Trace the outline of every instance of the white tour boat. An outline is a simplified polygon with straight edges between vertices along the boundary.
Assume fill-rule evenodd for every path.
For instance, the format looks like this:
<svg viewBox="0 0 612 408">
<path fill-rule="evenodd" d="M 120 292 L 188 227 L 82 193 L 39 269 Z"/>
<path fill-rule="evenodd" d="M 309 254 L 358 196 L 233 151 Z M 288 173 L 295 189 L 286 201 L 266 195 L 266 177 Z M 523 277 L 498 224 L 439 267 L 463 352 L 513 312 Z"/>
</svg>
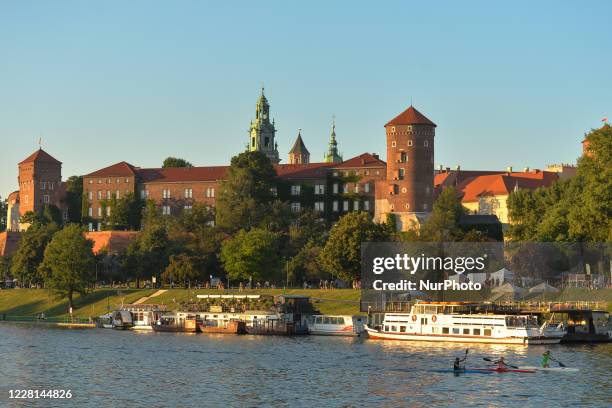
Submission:
<svg viewBox="0 0 612 408">
<path fill-rule="evenodd" d="M 309 333 L 315 335 L 353 336 L 359 336 L 363 333 L 366 319 L 365 316 L 361 316 L 339 315 L 335 316 L 327 315 L 313 315 L 308 320 L 308 325 Z"/>
<path fill-rule="evenodd" d="M 545 325 L 540 327 L 535 316 L 525 315 L 493 314 L 474 312 L 475 304 L 455 302 L 419 302 L 412 306 L 410 313 L 386 313 L 382 324 L 374 328 L 366 325 L 366 330 L 370 338 L 395 340 L 432 341 L 516 344 L 524 345 L 541 344 L 554 344 L 559 343 L 566 332 L 563 327 L 557 326 L 553 327 Z"/>
</svg>

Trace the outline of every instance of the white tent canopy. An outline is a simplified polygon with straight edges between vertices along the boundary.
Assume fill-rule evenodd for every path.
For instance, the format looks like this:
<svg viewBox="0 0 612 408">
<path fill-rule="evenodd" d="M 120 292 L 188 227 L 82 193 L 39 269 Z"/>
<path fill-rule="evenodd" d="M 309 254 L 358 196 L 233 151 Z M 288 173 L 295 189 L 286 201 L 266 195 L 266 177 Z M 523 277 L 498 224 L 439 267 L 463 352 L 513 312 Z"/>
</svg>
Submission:
<svg viewBox="0 0 612 408">
<path fill-rule="evenodd" d="M 510 283 L 506 283 L 498 287 L 493 288 L 492 291 L 494 293 L 512 293 L 517 295 L 521 295 L 524 293 L 525 289 L 516 286 Z"/>
<path fill-rule="evenodd" d="M 543 282 L 529 289 L 530 294 L 531 293 L 556 293 L 560 290 L 550 285 L 546 282 Z"/>
<path fill-rule="evenodd" d="M 503 268 L 490 274 L 490 278 L 492 282 L 493 282 L 499 281 L 499 286 L 501 286 L 505 283 L 507 282 L 511 282 L 514 278 L 515 274 L 511 271 L 505 268 L 505 267 Z"/>
</svg>

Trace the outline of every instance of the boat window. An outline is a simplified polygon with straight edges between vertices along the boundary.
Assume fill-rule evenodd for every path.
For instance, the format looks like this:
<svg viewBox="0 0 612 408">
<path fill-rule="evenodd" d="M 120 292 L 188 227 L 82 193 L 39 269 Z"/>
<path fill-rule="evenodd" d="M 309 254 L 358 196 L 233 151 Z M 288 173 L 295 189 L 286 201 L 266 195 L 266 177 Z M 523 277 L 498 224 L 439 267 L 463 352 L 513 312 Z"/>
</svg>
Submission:
<svg viewBox="0 0 612 408">
<path fill-rule="evenodd" d="M 331 319 L 329 317 L 325 317 L 324 320 L 324 324 L 331 324 L 331 320 L 330 322 Z"/>
<path fill-rule="evenodd" d="M 473 329 L 473 334 L 475 335 L 479 335 L 481 334 L 481 330 L 476 328 Z"/>
<path fill-rule="evenodd" d="M 458 328 L 453 328 L 453 334 L 460 334 L 460 329 Z"/>
<path fill-rule="evenodd" d="M 387 325 L 386 324 L 384 330 L 387 331 L 389 331 L 389 326 Z"/>
<path fill-rule="evenodd" d="M 487 336 L 491 336 L 491 329 L 484 329 L 484 335 Z"/>
<path fill-rule="evenodd" d="M 463 334 L 465 335 L 469 335 L 470 333 L 470 329 L 468 328 L 464 328 L 463 330 Z"/>
<path fill-rule="evenodd" d="M 391 330 L 392 332 L 396 332 L 397 330 L 397 326 L 391 326 Z"/>
<path fill-rule="evenodd" d="M 442 329 L 442 333 L 445 334 L 449 334 L 449 328 L 447 327 L 443 327 Z"/>
<path fill-rule="evenodd" d="M 406 333 L 406 326 L 400 326 L 400 332 L 404 333 L 405 331 Z"/>
</svg>

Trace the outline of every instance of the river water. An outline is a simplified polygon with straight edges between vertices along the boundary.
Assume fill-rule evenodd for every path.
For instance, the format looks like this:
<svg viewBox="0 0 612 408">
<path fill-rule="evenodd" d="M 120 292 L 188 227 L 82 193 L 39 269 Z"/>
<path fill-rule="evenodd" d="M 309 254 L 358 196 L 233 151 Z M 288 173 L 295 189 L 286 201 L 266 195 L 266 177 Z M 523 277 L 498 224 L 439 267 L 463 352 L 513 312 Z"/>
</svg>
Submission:
<svg viewBox="0 0 612 408">
<path fill-rule="evenodd" d="M 448 370 L 454 357 L 464 355 L 467 344 L 402 342 L 313 336 L 291 337 L 186 334 L 121 331 L 100 329 L 78 330 L 50 328 L 33 325 L 2 323 L 0 327 L 0 406 L 183 407 L 286 406 L 323 407 L 373 406 L 382 407 L 415 406 L 559 407 L 612 406 L 612 345 L 548 346 L 554 356 L 568 366 L 580 368 L 580 373 L 492 374 L 455 374 Z M 468 367 L 484 367 L 483 357 L 505 356 L 509 363 L 517 365 L 537 365 L 545 346 L 469 345 Z M 9 389 L 71 389 L 72 400 L 9 400 Z"/>
</svg>

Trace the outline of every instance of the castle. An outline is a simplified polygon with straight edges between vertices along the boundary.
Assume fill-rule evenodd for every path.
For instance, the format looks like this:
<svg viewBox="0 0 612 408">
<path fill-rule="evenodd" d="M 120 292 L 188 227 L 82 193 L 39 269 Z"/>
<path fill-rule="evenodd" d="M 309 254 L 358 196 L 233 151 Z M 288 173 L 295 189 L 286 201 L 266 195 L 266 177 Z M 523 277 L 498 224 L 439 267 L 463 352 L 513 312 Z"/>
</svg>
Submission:
<svg viewBox="0 0 612 408">
<path fill-rule="evenodd" d="M 554 172 L 528 171 L 520 172 L 488 171 L 434 170 L 435 124 L 411 105 L 385 124 L 387 163 L 374 153 L 366 153 L 344 160 L 338 149 L 335 119 L 332 124 L 327 151 L 322 162 L 312 162 L 300 129 L 288 156 L 287 164 L 282 163 L 275 138 L 276 134 L 275 122 L 270 118 L 270 105 L 262 89 L 255 108 L 255 119 L 251 121 L 247 150 L 262 152 L 270 159 L 282 184 L 278 186 L 277 195 L 290 203 L 291 211 L 296 213 L 308 208 L 319 214 L 320 218 L 332 222 L 349 211 L 367 211 L 377 223 L 386 221 L 392 213 L 397 230 L 407 230 L 422 223 L 431 211 L 436 194 L 443 188 L 452 185 L 459 190 L 464 204 L 472 213 L 495 215 L 504 223 L 508 222 L 505 201 L 512 190 L 519 188 L 534 188 L 550 185 L 560 177 Z M 171 215 L 190 210 L 195 202 L 214 206 L 221 182 L 226 180 L 229 166 L 216 166 L 181 168 L 142 168 L 123 161 L 83 175 L 84 216 L 90 231 L 98 231 L 104 228 L 112 209 L 108 202 L 114 198 L 119 199 L 129 193 L 141 198 L 155 200 L 164 215 Z M 9 195 L 8 231 L 18 231 L 28 228 L 19 220 L 27 211 L 39 211 L 46 204 L 56 205 L 65 213 L 63 201 L 65 186 L 61 179 L 61 163 L 40 148 L 19 164 L 19 190 Z"/>
</svg>

